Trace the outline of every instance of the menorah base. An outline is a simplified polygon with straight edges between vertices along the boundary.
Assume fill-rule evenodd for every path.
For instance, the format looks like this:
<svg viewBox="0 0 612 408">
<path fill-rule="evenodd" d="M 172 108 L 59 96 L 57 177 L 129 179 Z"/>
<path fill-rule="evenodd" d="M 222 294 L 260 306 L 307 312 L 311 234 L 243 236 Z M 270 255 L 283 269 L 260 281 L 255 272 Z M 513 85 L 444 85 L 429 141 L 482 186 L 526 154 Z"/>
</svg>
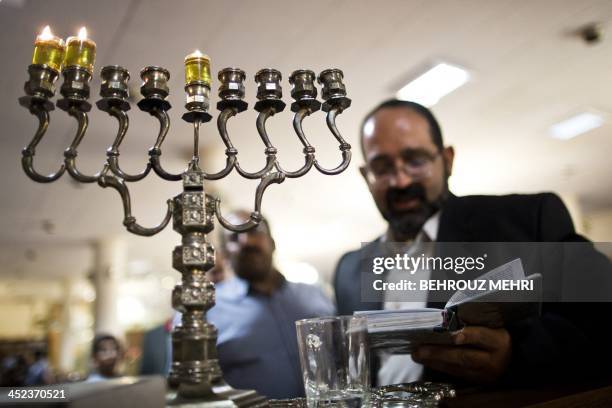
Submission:
<svg viewBox="0 0 612 408">
<path fill-rule="evenodd" d="M 225 383 L 221 383 L 212 387 L 212 395 L 202 398 L 189 399 L 178 397 L 176 390 L 171 390 L 166 395 L 166 406 L 174 408 L 178 407 L 181 408 L 259 408 L 268 407 L 267 399 L 259 394 L 254 390 L 241 390 L 235 389 Z"/>
</svg>

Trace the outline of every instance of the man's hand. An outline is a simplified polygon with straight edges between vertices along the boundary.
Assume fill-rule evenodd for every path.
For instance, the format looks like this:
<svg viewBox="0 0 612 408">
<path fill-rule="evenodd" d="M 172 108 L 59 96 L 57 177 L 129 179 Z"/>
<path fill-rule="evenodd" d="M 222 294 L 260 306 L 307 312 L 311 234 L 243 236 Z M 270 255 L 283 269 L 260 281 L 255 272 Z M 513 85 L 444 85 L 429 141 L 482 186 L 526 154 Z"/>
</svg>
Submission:
<svg viewBox="0 0 612 408">
<path fill-rule="evenodd" d="M 493 329 L 477 326 L 469 326 L 453 333 L 454 345 L 421 345 L 412 354 L 413 360 L 435 370 L 450 374 L 470 381 L 482 383 L 492 382 L 499 378 L 505 371 L 509 363 L 511 355 L 511 338 L 506 329 Z"/>
</svg>

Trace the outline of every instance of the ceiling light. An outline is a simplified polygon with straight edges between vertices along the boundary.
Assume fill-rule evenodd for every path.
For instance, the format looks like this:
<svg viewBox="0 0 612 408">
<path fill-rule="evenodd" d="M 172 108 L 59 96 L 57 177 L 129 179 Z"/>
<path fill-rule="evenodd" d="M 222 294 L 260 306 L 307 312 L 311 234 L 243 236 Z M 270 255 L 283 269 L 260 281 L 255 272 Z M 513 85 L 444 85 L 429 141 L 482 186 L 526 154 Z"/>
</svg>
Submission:
<svg viewBox="0 0 612 408">
<path fill-rule="evenodd" d="M 400 89 L 397 94 L 398 99 L 416 102 L 428 107 L 435 105 L 442 98 L 466 83 L 470 77 L 469 73 L 464 69 L 458 66 L 445 63 L 439 63 Z"/>
<path fill-rule="evenodd" d="M 601 126 L 604 122 L 603 116 L 589 112 L 584 112 L 571 117 L 550 127 L 550 135 L 555 138 L 562 140 L 567 140 Z"/>
</svg>

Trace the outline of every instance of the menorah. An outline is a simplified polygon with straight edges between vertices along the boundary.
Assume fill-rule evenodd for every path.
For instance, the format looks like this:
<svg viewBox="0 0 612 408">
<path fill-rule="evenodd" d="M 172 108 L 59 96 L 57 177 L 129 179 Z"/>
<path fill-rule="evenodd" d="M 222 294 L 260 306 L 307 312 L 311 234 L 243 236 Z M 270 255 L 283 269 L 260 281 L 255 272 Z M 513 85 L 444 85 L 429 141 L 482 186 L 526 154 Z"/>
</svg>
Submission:
<svg viewBox="0 0 612 408">
<path fill-rule="evenodd" d="M 294 131 L 303 146 L 304 165 L 296 171 L 288 171 L 282 168 L 277 157 L 277 151 L 267 134 L 266 123 L 271 116 L 283 111 L 286 105 L 282 100 L 281 74 L 278 70 L 266 68 L 255 73 L 258 101 L 254 107 L 258 114 L 256 128 L 265 148 L 265 164 L 260 171 L 246 172 L 239 164 L 238 151 L 233 145 L 227 130 L 227 120 L 248 109 L 245 97 L 245 72 L 237 68 L 224 68 L 219 73 L 217 129 L 225 147 L 226 163 L 223 169 L 215 173 L 207 173 L 199 167 L 199 134 L 201 125 L 213 119 L 208 112 L 211 88 L 209 58 L 197 52 L 186 57 L 186 112 L 181 119 L 193 124 L 193 156 L 182 173 L 176 174 L 164 170 L 161 161 L 162 145 L 170 129 L 168 93 L 169 70 L 151 65 L 140 70 L 142 99 L 137 103 L 138 107 L 156 118 L 160 126 L 155 144 L 148 151 L 149 158 L 143 171 L 137 174 L 129 174 L 122 170 L 119 162 L 120 148 L 129 128 L 129 72 L 121 66 L 113 65 L 103 67 L 100 73 L 102 81 L 97 107 L 118 120 L 118 130 L 113 143 L 106 151 L 106 159 L 101 170 L 93 175 L 84 174 L 77 167 L 77 150 L 88 128 L 89 99 L 95 46 L 88 48 L 88 40 L 81 38 L 76 51 L 80 56 L 70 58 L 71 36 L 64 60 L 51 52 L 56 45 L 64 45 L 61 40 L 49 45 L 50 37 L 38 38 L 32 64 L 28 67 L 29 79 L 25 84 L 25 94 L 18 102 L 38 118 L 38 128 L 31 142 L 22 150 L 22 167 L 29 178 L 40 183 L 55 182 L 66 172 L 79 183 L 95 183 L 104 188 L 110 187 L 119 193 L 123 206 L 123 223 L 129 232 L 143 236 L 152 236 L 163 230 L 172 219 L 173 229 L 182 236 L 182 242 L 172 251 L 172 264 L 182 275 L 181 283 L 176 285 L 172 293 L 172 307 L 182 314 L 181 323 L 172 330 L 172 365 L 167 384 L 176 391 L 168 401 L 169 405 L 212 403 L 216 406 L 267 406 L 266 399 L 249 390 L 234 390 L 224 382 L 216 351 L 217 329 L 206 321 L 206 312 L 215 304 L 215 290 L 205 273 L 215 265 L 215 250 L 206 236 L 213 231 L 215 217 L 224 228 L 236 232 L 244 232 L 257 226 L 262 219 L 261 210 L 262 198 L 268 186 L 306 175 L 313 167 L 325 175 L 339 174 L 348 167 L 351 157 L 350 146 L 342 137 L 336 126 L 336 117 L 349 107 L 351 100 L 347 98 L 341 69 L 326 69 L 316 77 L 314 71 L 299 69 L 290 75 Z M 36 148 L 48 129 L 57 79 L 61 64 L 64 79 L 60 91 L 62 98 L 55 105 L 76 120 L 77 128 L 73 141 L 65 151 L 63 163 L 55 173 L 44 175 L 37 172 L 33 165 Z M 167 201 L 167 211 L 160 224 L 153 227 L 141 226 L 132 213 L 130 192 L 126 183 L 141 181 L 152 171 L 164 180 L 173 181 L 182 180 L 183 192 Z M 235 169 L 243 178 L 259 180 L 255 193 L 254 209 L 243 224 L 234 224 L 222 216 L 219 198 L 206 193 L 203 181 L 219 180 L 229 175 Z M 315 159 L 315 150 L 306 137 L 302 125 L 304 119 L 320 109 L 325 110 L 327 126 L 339 144 L 342 160 L 337 167 L 328 170 Z M 324 103 L 318 102 L 315 80 L 321 85 Z M 49 52 L 43 53 L 45 46 L 51 47 Z"/>
</svg>

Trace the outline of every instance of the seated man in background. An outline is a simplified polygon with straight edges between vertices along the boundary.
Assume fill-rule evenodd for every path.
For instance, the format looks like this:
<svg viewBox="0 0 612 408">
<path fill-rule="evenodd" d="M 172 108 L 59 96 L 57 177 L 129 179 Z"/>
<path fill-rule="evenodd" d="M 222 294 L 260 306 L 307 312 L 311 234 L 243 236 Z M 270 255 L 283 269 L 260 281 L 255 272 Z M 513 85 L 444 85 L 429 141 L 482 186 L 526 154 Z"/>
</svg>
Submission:
<svg viewBox="0 0 612 408">
<path fill-rule="evenodd" d="M 390 100 L 379 105 L 365 117 L 361 129 L 361 141 L 365 164 L 361 169 L 375 203 L 388 225 L 387 233 L 375 242 L 566 242 L 583 242 L 588 249 L 588 241 L 576 233 L 568 210 L 558 196 L 550 193 L 524 195 L 456 197 L 449 190 L 448 179 L 452 172 L 454 149 L 444 145 L 440 126 L 430 110 L 414 102 Z M 454 345 L 422 345 L 411 355 L 384 355 L 377 373 L 379 385 L 412 381 L 424 378 L 445 378 L 441 374 L 477 383 L 500 381 L 539 383 L 544 381 L 582 379 L 608 372 L 612 358 L 608 338 L 601 329 L 609 319 L 610 303 L 551 302 L 542 304 L 541 316 L 522 320 L 511 326 L 496 328 L 469 325 L 453 334 Z M 344 254 L 337 266 L 334 283 L 339 314 L 351 314 L 357 310 L 402 309 L 402 302 L 363 302 L 360 284 L 363 258 L 369 247 Z M 610 262 L 601 254 L 591 249 L 572 272 L 583 281 L 592 283 L 593 292 L 610 293 Z M 590 299 L 598 299 L 592 292 Z"/>
<path fill-rule="evenodd" d="M 92 355 L 94 368 L 87 378 L 86 382 L 94 382 L 112 379 L 121 376 L 119 367 L 123 359 L 123 349 L 118 339 L 112 335 L 106 334 L 95 336 L 92 347 Z"/>
<path fill-rule="evenodd" d="M 270 398 L 286 398 L 302 396 L 304 392 L 299 360 L 295 321 L 306 318 L 334 315 L 335 311 L 333 306 L 320 289 L 311 285 L 288 282 L 272 263 L 275 246 L 268 222 L 264 219 L 256 228 L 248 232 L 239 234 L 223 230 L 222 249 L 236 276 L 226 279 L 216 286 L 216 304 L 207 314 L 207 319 L 218 328 L 218 358 L 226 381 L 233 387 L 243 389 L 254 389 L 259 393 Z M 229 214 L 228 219 L 235 223 L 242 223 L 248 216 L 248 212 L 241 211 Z"/>
</svg>

